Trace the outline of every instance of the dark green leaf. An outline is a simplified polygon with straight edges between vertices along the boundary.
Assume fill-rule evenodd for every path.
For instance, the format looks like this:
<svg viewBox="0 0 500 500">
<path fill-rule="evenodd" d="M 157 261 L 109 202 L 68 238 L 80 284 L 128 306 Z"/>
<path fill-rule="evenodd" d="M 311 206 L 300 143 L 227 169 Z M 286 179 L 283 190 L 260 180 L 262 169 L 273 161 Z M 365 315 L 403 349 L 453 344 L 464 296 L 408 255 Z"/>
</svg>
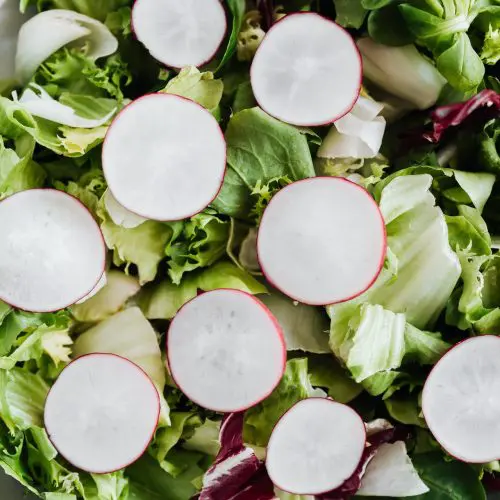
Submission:
<svg viewBox="0 0 500 500">
<path fill-rule="evenodd" d="M 437 68 L 453 87 L 463 91 L 467 91 L 474 90 L 481 83 L 484 76 L 485 70 L 484 66 L 478 54 L 474 51 L 469 38 L 466 33 L 459 33 L 456 37 L 453 45 L 442 53 L 436 60 Z"/>
<path fill-rule="evenodd" d="M 396 46 L 400 46 L 409 44 L 413 42 L 415 38 L 414 34 L 410 31 L 397 5 L 391 5 L 384 8 L 370 12 L 368 19 L 368 30 L 371 37 L 377 42 L 385 45 Z"/>
<path fill-rule="evenodd" d="M 362 0 L 334 0 L 336 15 L 336 22 L 342 26 L 349 28 L 359 29 L 362 25 L 368 11 L 362 6 Z"/>
<path fill-rule="evenodd" d="M 266 184 L 272 179 L 286 177 L 292 181 L 297 180 L 315 175 L 313 164 L 306 136 L 295 127 L 281 122 L 271 117 L 258 108 L 253 108 L 239 112 L 232 117 L 226 130 L 227 154 L 227 160 L 228 166 L 222 190 L 212 205 L 220 212 L 238 218 L 247 218 L 252 207 L 252 198 L 251 194 L 257 183 Z"/>
<path fill-rule="evenodd" d="M 226 0 L 226 3 L 232 15 L 232 25 L 230 37 L 224 54 L 219 64 L 218 69 L 225 65 L 235 52 L 237 45 L 237 41 L 246 7 L 246 3 L 245 0 Z"/>
</svg>

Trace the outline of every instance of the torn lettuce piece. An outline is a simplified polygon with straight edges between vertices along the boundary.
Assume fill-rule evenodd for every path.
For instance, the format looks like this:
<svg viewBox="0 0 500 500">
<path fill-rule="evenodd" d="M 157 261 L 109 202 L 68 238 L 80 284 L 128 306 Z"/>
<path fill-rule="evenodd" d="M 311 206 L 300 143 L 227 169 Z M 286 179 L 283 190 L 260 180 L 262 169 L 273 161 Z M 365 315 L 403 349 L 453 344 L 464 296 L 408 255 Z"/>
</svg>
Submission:
<svg viewBox="0 0 500 500">
<path fill-rule="evenodd" d="M 109 353 L 120 355 L 132 361 L 142 368 L 151 378 L 161 392 L 165 384 L 166 375 L 156 333 L 138 307 L 131 307 L 112 316 L 83 333 L 76 339 L 73 350 L 75 357 L 96 352 Z"/>
<path fill-rule="evenodd" d="M 63 100 L 57 101 L 50 96 L 43 88 L 36 84 L 31 84 L 23 93 L 17 102 L 24 109 L 33 116 L 41 118 L 74 128 L 92 129 L 100 127 L 107 123 L 117 111 L 116 102 L 103 99 L 89 99 L 84 97 L 70 96 L 63 96 Z M 88 118 L 80 115 L 76 112 L 83 107 L 86 113 L 100 116 L 97 118 Z M 74 107 L 63 102 L 68 100 L 74 104 Z"/>
<path fill-rule="evenodd" d="M 31 159 L 34 151 L 34 141 L 27 136 L 18 142 L 16 151 L 5 147 L 2 137 L 0 135 L 0 200 L 15 193 L 24 190 L 43 187 L 46 176 L 44 169 Z"/>
<path fill-rule="evenodd" d="M 283 331 L 285 339 L 286 345 L 288 351 L 300 351 L 312 353 L 330 353 L 328 342 L 328 331 L 329 327 L 327 318 L 323 311 L 316 307 L 298 303 L 289 298 L 277 291 L 273 290 L 270 294 L 261 296 L 260 299 L 270 310 L 278 321 Z"/>
<path fill-rule="evenodd" d="M 126 274 L 119 270 L 114 269 L 106 272 L 106 283 L 97 293 L 86 300 L 80 303 L 73 305 L 70 309 L 71 313 L 76 320 L 82 322 L 94 322 L 101 321 L 114 314 L 123 308 L 128 300 L 139 292 L 140 286 L 137 278 Z"/>
<path fill-rule="evenodd" d="M 243 435 L 245 443 L 260 446 L 266 446 L 273 429 L 275 425 L 282 415 L 297 402 L 310 396 L 316 395 L 309 378 L 308 369 L 308 362 L 307 358 L 297 358 L 288 361 L 284 375 L 277 387 L 270 396 L 256 406 L 249 409 L 245 414 L 245 422 Z"/>
<path fill-rule="evenodd" d="M 174 94 L 191 99 L 210 111 L 215 112 L 218 107 L 222 97 L 224 86 L 222 80 L 214 78 L 213 72 L 200 72 L 196 67 L 190 66 L 182 69 L 178 75 L 168 82 L 166 86 L 161 92 Z"/>
<path fill-rule="evenodd" d="M 355 381 L 362 384 L 365 389 L 373 395 L 383 394 L 393 383 L 404 368 L 404 361 L 417 361 L 421 364 L 434 364 L 451 345 L 441 340 L 438 334 L 422 331 L 407 323 L 404 313 L 395 313 L 380 306 L 366 303 L 360 306 L 351 305 L 350 309 L 334 309 L 330 311 L 331 317 L 330 348 L 352 374 Z"/>
<path fill-rule="evenodd" d="M 134 228 L 125 228 L 114 223 L 104 205 L 104 197 L 102 197 L 97 208 L 97 213 L 101 221 L 101 228 L 107 247 L 113 251 L 113 261 L 115 265 L 120 266 L 124 264 L 127 271 L 131 264 L 137 267 L 139 279 L 141 285 L 153 280 L 157 273 L 159 263 L 163 260 L 165 255 L 164 250 L 174 233 L 172 227 L 168 224 L 149 220 Z"/>
<path fill-rule="evenodd" d="M 251 108 L 238 112 L 231 117 L 226 131 L 227 159 L 228 164 L 223 186 L 212 206 L 220 213 L 241 219 L 248 219 L 253 203 L 251 192 L 258 183 L 265 185 L 273 179 L 286 178 L 292 181 L 315 176 L 313 164 L 306 136 L 295 127 L 281 122 L 269 116 L 259 108 Z"/>
<path fill-rule="evenodd" d="M 169 275 L 174 284 L 180 284 L 185 273 L 201 268 L 208 267 L 225 255 L 230 232 L 230 222 L 225 218 L 221 217 L 214 211 L 210 209 L 206 210 L 192 217 L 183 224 L 165 248 L 165 253 L 168 259 Z"/>
<path fill-rule="evenodd" d="M 102 59 L 97 62 L 87 56 L 87 49 L 75 47 L 70 48 L 64 47 L 47 59 L 38 69 L 31 81 L 43 87 L 54 97 L 59 97 L 64 93 L 83 95 L 94 97 L 113 98 L 120 102 L 124 101 L 123 88 L 131 83 L 132 77 L 127 65 L 118 53 Z"/>
<path fill-rule="evenodd" d="M 396 177 L 386 183 L 382 190 L 379 203 L 386 225 L 389 260 L 374 284 L 368 291 L 353 300 L 326 308 L 332 318 L 342 317 L 362 303 L 379 304 L 384 308 L 395 313 L 403 313 L 407 322 L 420 329 L 431 328 L 444 308 L 460 276 L 460 261 L 450 247 L 448 239 L 448 230 L 444 214 L 435 204 L 435 199 L 429 190 L 433 179 L 427 174 Z"/>
<path fill-rule="evenodd" d="M 190 274 L 177 285 L 166 279 L 157 284 L 151 285 L 143 289 L 136 300 L 148 319 L 164 319 L 169 320 L 173 318 L 180 307 L 196 296 L 198 290 L 208 291 L 221 288 L 231 288 L 244 291 L 251 294 L 263 294 L 267 293 L 266 287 L 249 274 L 230 262 L 221 261 L 199 272 Z"/>
<path fill-rule="evenodd" d="M 64 122 L 78 120 L 99 120 L 111 113 L 112 108 L 116 108 L 116 102 L 108 99 L 95 99 L 91 97 L 65 94 L 61 97 L 59 102 L 52 99 L 43 101 L 44 114 L 50 119 L 33 116 L 21 102 L 0 97 L 0 134 L 7 138 L 18 140 L 28 135 L 32 137 L 36 142 L 57 154 L 72 157 L 81 156 L 102 142 L 107 128 L 100 126 L 90 129 L 72 128 L 52 120 L 60 120 Z M 36 102 L 36 106 L 41 102 L 38 97 L 29 106 Z"/>
</svg>

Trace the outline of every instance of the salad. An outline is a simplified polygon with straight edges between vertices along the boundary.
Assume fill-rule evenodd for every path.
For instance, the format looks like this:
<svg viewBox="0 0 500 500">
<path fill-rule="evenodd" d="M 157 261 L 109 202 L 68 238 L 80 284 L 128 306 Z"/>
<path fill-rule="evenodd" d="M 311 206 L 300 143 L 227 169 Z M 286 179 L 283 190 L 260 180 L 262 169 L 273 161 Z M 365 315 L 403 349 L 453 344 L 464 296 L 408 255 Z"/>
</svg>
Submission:
<svg viewBox="0 0 500 500">
<path fill-rule="evenodd" d="M 0 0 L 0 467 L 33 494 L 45 500 L 343 500 L 353 497 L 480 500 L 500 486 L 500 230 L 498 174 L 500 170 L 500 1 L 493 0 Z"/>
</svg>

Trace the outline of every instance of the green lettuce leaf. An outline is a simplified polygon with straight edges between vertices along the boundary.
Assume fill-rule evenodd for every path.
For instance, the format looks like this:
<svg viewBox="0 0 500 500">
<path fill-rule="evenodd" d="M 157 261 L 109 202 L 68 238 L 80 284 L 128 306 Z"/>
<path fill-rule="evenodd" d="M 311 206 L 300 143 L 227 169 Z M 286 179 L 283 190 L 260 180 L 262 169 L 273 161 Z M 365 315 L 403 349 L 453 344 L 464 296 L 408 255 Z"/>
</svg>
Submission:
<svg viewBox="0 0 500 500">
<path fill-rule="evenodd" d="M 32 160 L 34 148 L 34 141 L 27 137 L 18 141 L 17 151 L 5 147 L 2 137 L 0 135 L 0 199 L 1 199 L 17 192 L 29 189 L 42 187 L 46 178 L 46 174 L 42 167 Z"/>
<path fill-rule="evenodd" d="M 245 442 L 253 445 L 262 446 L 266 446 L 272 431 L 279 418 L 292 406 L 299 401 L 313 395 L 314 391 L 309 379 L 307 358 L 298 358 L 288 361 L 284 375 L 278 386 L 269 397 L 256 406 L 248 410 L 245 415 L 244 433 L 243 434 Z"/>
<path fill-rule="evenodd" d="M 140 293 L 137 300 L 146 317 L 150 319 L 172 319 L 180 308 L 188 301 L 196 296 L 198 289 L 206 291 L 222 288 L 231 288 L 241 290 L 253 294 L 266 294 L 268 289 L 251 275 L 230 262 L 221 261 L 200 272 L 191 274 L 182 280 L 181 284 L 176 285 L 170 281 L 165 280 L 145 288 Z"/>
<path fill-rule="evenodd" d="M 208 267 L 225 255 L 230 231 L 230 221 L 222 218 L 213 211 L 207 210 L 194 216 L 185 223 L 180 233 L 167 246 L 165 252 L 168 258 L 168 273 L 174 284 L 179 284 L 184 274 L 199 268 Z"/>
<path fill-rule="evenodd" d="M 261 296 L 260 299 L 270 310 L 278 321 L 283 331 L 288 352 L 289 351 L 302 351 L 312 353 L 329 353 L 330 351 L 328 344 L 328 331 L 329 327 L 327 318 L 323 311 L 316 307 L 310 306 L 303 304 L 297 303 L 277 291 L 273 290 L 270 294 Z"/>
<path fill-rule="evenodd" d="M 273 179 L 286 177 L 292 181 L 297 180 L 315 175 L 313 164 L 306 137 L 297 128 L 279 121 L 271 117 L 258 108 L 251 108 L 234 114 L 230 120 L 226 131 L 227 153 L 228 166 L 223 186 L 219 195 L 212 205 L 221 213 L 238 218 L 248 218 L 252 205 L 252 192 L 257 184 L 264 185 Z"/>
<path fill-rule="evenodd" d="M 74 355 L 79 356 L 96 352 L 112 353 L 130 359 L 145 371 L 155 383 L 161 393 L 165 384 L 166 372 L 156 333 L 137 306 L 119 312 L 86 331 L 76 339 L 74 346 Z"/>
<path fill-rule="evenodd" d="M 448 230 L 444 214 L 435 204 L 435 198 L 429 191 L 433 178 L 427 174 L 394 177 L 382 187 L 380 197 L 380 207 L 386 223 L 388 254 L 386 265 L 373 286 L 366 292 L 357 298 L 342 304 L 330 306 L 328 310 L 334 323 L 348 321 L 358 305 L 363 303 L 378 304 L 395 313 L 404 313 L 407 322 L 420 329 L 432 328 L 441 312 L 445 308 L 449 298 L 460 276 L 460 264 L 458 258 L 450 247 L 448 240 Z"/>
<path fill-rule="evenodd" d="M 133 228 L 125 228 L 114 223 L 105 209 L 103 197 L 101 198 L 97 210 L 101 223 L 101 228 L 107 247 L 113 251 L 113 261 L 115 265 L 120 266 L 124 264 L 127 272 L 131 265 L 135 265 L 138 271 L 140 284 L 143 284 L 153 280 L 157 274 L 158 266 L 165 256 L 165 249 L 174 234 L 172 227 L 168 224 L 149 220 Z"/>
<path fill-rule="evenodd" d="M 94 127 L 99 130 L 95 136 L 89 139 L 88 132 L 84 132 L 81 137 L 67 136 L 69 127 L 62 125 L 56 121 L 51 121 L 47 119 L 33 116 L 30 112 L 26 110 L 23 104 L 0 96 L 0 134 L 9 139 L 18 140 L 30 135 L 38 144 L 60 155 L 75 157 L 81 156 L 103 141 L 105 130 L 102 126 Z M 91 119 L 101 118 L 117 107 L 115 100 L 64 94 L 59 101 L 59 105 L 64 105 L 75 112 L 76 116 Z M 57 116 L 55 111 L 53 117 L 57 120 Z"/>
<path fill-rule="evenodd" d="M 53 97 L 58 97 L 65 93 L 84 95 L 88 96 L 113 98 L 120 102 L 124 99 L 123 88 L 131 83 L 132 77 L 125 63 L 118 53 L 97 62 L 86 55 L 86 49 L 70 48 L 65 47 L 54 54 L 41 65 L 33 77 L 33 82 L 44 87 Z"/>
<path fill-rule="evenodd" d="M 104 21 L 108 13 L 116 10 L 119 8 L 130 4 L 130 0 L 20 0 L 21 11 L 23 11 L 31 4 L 36 4 L 39 10 L 54 9 L 63 9 L 72 10 L 99 20 Z"/>
<path fill-rule="evenodd" d="M 366 390 L 374 395 L 382 394 L 392 385 L 401 371 L 404 361 L 416 361 L 421 364 L 434 364 L 451 345 L 441 340 L 438 334 L 422 331 L 407 323 L 404 313 L 395 313 L 380 306 L 365 303 L 347 315 L 345 310 L 331 310 L 332 324 L 331 322 L 330 346 L 335 355 L 343 362 L 357 383 L 361 383 Z"/>
<path fill-rule="evenodd" d="M 205 72 L 201 73 L 197 68 L 191 66 L 182 69 L 178 75 L 168 82 L 162 92 L 179 95 L 190 99 L 196 102 L 212 112 L 215 112 L 218 107 L 222 97 L 224 85 L 221 79 L 214 79 L 213 73 L 209 72 Z"/>
</svg>

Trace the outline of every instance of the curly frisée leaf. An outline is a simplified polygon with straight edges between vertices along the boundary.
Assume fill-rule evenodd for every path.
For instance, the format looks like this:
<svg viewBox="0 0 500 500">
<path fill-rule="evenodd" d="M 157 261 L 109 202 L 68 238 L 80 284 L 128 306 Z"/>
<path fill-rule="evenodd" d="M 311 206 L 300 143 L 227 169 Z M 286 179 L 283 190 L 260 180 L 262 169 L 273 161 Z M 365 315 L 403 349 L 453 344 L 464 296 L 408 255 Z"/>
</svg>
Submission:
<svg viewBox="0 0 500 500">
<path fill-rule="evenodd" d="M 73 42 L 88 46 L 88 57 L 95 59 L 113 54 L 118 49 L 118 42 L 105 25 L 94 19 L 76 12 L 62 9 L 54 9 L 37 14 L 23 25 L 19 33 L 15 63 L 16 67 L 16 76 L 22 83 L 26 83 L 45 60 L 59 49 Z"/>
</svg>

